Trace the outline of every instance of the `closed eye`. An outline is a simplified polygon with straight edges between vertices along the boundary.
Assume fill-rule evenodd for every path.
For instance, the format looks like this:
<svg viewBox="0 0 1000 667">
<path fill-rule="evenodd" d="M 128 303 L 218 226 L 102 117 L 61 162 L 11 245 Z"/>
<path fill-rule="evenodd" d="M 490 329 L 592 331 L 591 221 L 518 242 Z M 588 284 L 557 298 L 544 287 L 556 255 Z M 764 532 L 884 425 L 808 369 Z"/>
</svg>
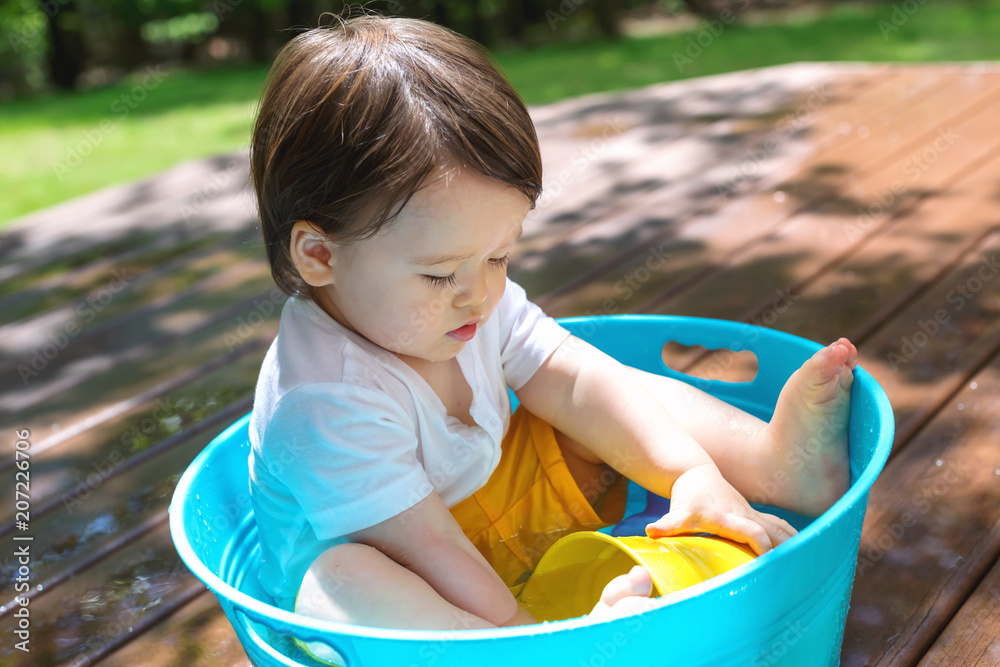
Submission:
<svg viewBox="0 0 1000 667">
<path fill-rule="evenodd" d="M 421 276 L 433 286 L 437 287 L 446 286 L 451 287 L 455 285 L 457 281 L 456 274 L 454 273 L 445 276 L 423 275 Z M 491 266 L 500 269 L 506 269 L 509 259 L 509 253 L 500 258 L 492 258 L 488 260 Z"/>
<path fill-rule="evenodd" d="M 506 268 L 509 258 L 509 253 L 499 258 L 491 258 L 489 261 L 494 267 L 502 269 Z"/>
<path fill-rule="evenodd" d="M 442 286 L 453 286 L 457 283 L 455 272 L 447 276 L 443 276 L 423 275 L 422 277 L 426 280 L 433 286 L 437 287 Z"/>
</svg>

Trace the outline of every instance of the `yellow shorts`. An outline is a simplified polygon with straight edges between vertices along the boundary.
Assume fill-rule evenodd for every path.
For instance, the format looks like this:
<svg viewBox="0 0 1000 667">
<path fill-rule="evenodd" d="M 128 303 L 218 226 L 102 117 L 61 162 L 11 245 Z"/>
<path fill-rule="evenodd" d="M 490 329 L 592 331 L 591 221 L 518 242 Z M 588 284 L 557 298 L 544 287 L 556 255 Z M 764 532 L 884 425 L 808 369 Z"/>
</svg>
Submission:
<svg viewBox="0 0 1000 667">
<path fill-rule="evenodd" d="M 501 461 L 485 485 L 471 496 L 452 507 L 451 512 L 470 540 L 491 564 L 516 596 L 544 553 L 561 536 L 583 530 L 595 530 L 618 522 L 624 514 L 628 483 L 626 478 L 607 469 L 614 478 L 605 494 L 585 493 L 572 477 L 557 441 L 554 427 L 520 407 L 512 415 L 509 429 L 502 443 Z"/>
</svg>

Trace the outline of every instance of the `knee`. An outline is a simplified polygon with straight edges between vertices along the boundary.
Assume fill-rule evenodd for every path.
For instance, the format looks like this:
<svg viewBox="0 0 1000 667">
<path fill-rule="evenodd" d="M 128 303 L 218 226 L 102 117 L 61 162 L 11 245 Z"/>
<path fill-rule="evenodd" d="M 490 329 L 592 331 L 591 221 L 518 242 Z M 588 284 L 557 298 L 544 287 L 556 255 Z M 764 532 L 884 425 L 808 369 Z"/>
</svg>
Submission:
<svg viewBox="0 0 1000 667">
<path fill-rule="evenodd" d="M 339 607 L 376 586 L 387 565 L 387 557 L 375 548 L 360 543 L 345 543 L 329 548 L 314 560 L 304 576 L 296 601 L 295 612 L 322 618 L 331 618 L 331 610 Z"/>
</svg>

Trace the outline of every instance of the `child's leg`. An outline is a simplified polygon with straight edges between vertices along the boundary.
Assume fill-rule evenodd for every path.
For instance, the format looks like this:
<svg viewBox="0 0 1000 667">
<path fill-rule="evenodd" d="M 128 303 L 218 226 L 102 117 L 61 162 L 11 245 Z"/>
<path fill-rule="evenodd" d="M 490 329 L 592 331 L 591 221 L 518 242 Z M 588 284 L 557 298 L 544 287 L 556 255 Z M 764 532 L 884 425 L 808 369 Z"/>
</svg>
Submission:
<svg viewBox="0 0 1000 667">
<path fill-rule="evenodd" d="M 496 627 L 488 622 L 448 602 L 420 577 L 372 547 L 357 542 L 333 546 L 314 560 L 304 577 L 296 602 L 295 612 L 306 616 L 371 627 L 406 629 L 451 629 Z"/>
<path fill-rule="evenodd" d="M 330 548 L 315 560 L 305 575 L 296 601 L 295 612 L 310 617 L 371 627 L 408 629 L 454 630 L 497 627 L 483 619 L 449 603 L 419 576 L 389 558 L 376 549 L 363 544 L 349 543 Z M 636 567 L 630 573 L 617 577 L 608 584 L 594 610 L 594 618 L 603 620 L 639 611 L 651 592 L 651 579 L 645 569 Z M 535 619 L 522 609 L 508 625 L 535 623 Z"/>
<path fill-rule="evenodd" d="M 789 379 L 780 394 L 774 415 L 768 424 L 684 382 L 636 370 L 637 377 L 651 389 L 678 424 L 696 440 L 712 458 L 728 481 L 751 502 L 760 502 L 818 516 L 846 491 L 849 481 L 847 435 L 852 369 L 856 366 L 857 350 L 847 339 L 840 339 L 812 357 Z"/>
</svg>

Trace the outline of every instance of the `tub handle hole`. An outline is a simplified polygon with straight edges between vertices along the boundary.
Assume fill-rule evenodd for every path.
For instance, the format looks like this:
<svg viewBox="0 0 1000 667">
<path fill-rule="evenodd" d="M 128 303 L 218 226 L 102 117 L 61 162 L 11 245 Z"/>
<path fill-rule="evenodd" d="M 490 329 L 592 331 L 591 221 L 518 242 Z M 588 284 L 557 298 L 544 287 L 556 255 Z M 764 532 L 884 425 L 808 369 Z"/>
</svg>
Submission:
<svg viewBox="0 0 1000 667">
<path fill-rule="evenodd" d="M 733 350 L 726 348 L 707 348 L 701 345 L 688 346 L 674 341 L 668 341 L 663 347 L 661 355 L 663 363 L 672 370 L 700 379 L 739 383 L 752 382 L 756 377 L 759 370 L 758 357 L 750 350 Z"/>
</svg>

